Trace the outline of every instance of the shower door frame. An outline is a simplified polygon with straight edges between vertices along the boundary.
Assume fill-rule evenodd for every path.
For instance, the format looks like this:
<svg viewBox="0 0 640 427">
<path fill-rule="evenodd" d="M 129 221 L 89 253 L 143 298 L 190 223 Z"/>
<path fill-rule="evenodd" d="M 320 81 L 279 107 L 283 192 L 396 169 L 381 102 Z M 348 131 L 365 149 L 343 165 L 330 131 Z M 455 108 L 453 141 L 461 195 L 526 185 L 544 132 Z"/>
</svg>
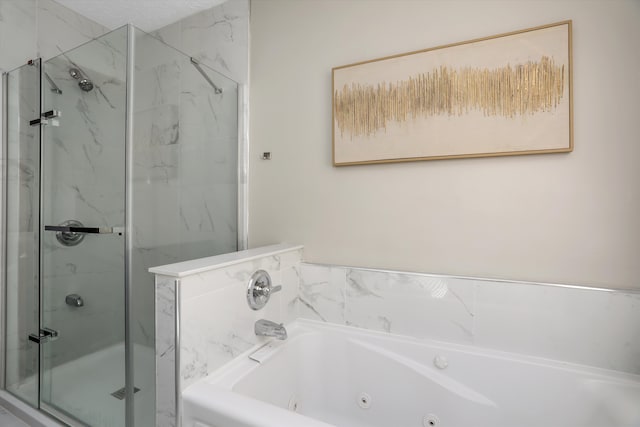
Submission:
<svg viewBox="0 0 640 427">
<path fill-rule="evenodd" d="M 7 311 L 6 309 L 7 293 L 6 279 L 7 257 L 6 259 L 7 249 L 6 227 L 7 221 L 6 217 L 7 209 L 7 167 L 8 145 L 8 72 L 3 72 L 0 90 L 1 94 L 1 118 L 2 133 L 0 140 L 2 144 L 1 157 L 2 163 L 1 167 L 2 179 L 1 197 L 0 228 L 0 237 L 2 241 L 0 245 L 0 273 L 2 277 L 0 288 L 0 307 L 2 311 L 0 318 L 0 384 L 3 390 L 6 390 L 5 372 L 6 366 L 6 341 L 7 337 L 6 322 Z"/>
<path fill-rule="evenodd" d="M 124 294 L 125 314 L 125 385 L 125 426 L 135 426 L 134 383 L 135 379 L 134 366 L 133 338 L 131 320 L 133 319 L 132 306 L 133 297 L 132 292 L 132 271 L 131 264 L 132 260 L 133 234 L 131 228 L 133 221 L 133 131 L 134 123 L 133 119 L 134 111 L 135 43 L 134 26 L 127 23 L 126 85 L 125 106 L 125 191 L 125 205 L 124 226 L 125 230 L 124 269 L 125 290 Z"/>
</svg>

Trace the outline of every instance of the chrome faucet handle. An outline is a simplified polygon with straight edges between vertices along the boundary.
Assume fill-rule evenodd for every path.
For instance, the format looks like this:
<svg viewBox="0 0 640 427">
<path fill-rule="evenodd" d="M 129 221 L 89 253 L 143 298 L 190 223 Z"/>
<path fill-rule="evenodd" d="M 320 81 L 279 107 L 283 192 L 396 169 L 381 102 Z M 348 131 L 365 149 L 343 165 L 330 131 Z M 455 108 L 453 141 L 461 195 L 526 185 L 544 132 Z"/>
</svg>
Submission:
<svg viewBox="0 0 640 427">
<path fill-rule="evenodd" d="M 276 285 L 278 286 L 273 286 L 267 289 L 270 295 L 271 294 L 278 292 L 282 290 L 282 286 L 280 285 Z"/>
<path fill-rule="evenodd" d="M 272 286 L 271 276 L 265 270 L 256 270 L 251 277 L 247 289 L 247 301 L 250 308 L 254 310 L 258 310 L 264 307 L 269 300 L 272 293 L 279 292 L 282 288 L 282 286 Z"/>
</svg>

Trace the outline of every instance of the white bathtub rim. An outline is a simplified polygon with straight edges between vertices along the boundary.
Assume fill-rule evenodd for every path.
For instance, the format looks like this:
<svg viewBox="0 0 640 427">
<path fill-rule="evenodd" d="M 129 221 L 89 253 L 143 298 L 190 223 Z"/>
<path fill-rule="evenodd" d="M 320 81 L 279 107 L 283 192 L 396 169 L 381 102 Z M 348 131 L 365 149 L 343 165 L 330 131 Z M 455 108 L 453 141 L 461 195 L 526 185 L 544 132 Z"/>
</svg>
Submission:
<svg viewBox="0 0 640 427">
<path fill-rule="evenodd" d="M 235 384 L 238 370 L 247 373 L 259 367 L 260 363 L 249 359 L 250 355 L 269 343 L 273 343 L 278 347 L 283 346 L 301 336 L 328 331 L 342 333 L 346 332 L 356 336 L 387 340 L 397 340 L 415 345 L 431 347 L 444 352 L 460 352 L 475 356 L 487 357 L 512 362 L 516 362 L 574 373 L 578 373 L 609 380 L 613 379 L 626 385 L 640 387 L 640 374 L 632 373 L 571 362 L 518 353 L 504 351 L 472 345 L 448 342 L 425 338 L 420 339 L 408 336 L 383 332 L 307 319 L 299 318 L 285 325 L 290 337 L 284 341 L 272 339 L 267 339 L 242 353 L 192 385 L 202 382 L 206 382 L 230 389 Z M 263 360 L 265 361 L 277 354 L 276 351 Z"/>
<path fill-rule="evenodd" d="M 327 427 L 332 425 L 311 417 L 296 413 L 235 390 L 237 384 L 262 365 L 247 357 L 261 347 L 264 343 L 255 346 L 203 379 L 186 388 L 182 395 L 185 408 L 184 415 L 189 422 L 201 419 L 214 425 L 241 426 L 281 427 L 286 425 L 312 427 Z M 484 358 L 503 360 L 511 363 L 535 366 L 565 374 L 569 373 L 584 376 L 584 382 L 602 383 L 633 388 L 633 395 L 640 392 L 640 375 L 633 374 L 520 354 L 480 348 L 468 345 L 441 342 L 433 340 L 423 340 L 380 332 L 304 319 L 298 319 L 287 326 L 291 337 L 285 342 L 277 341 L 275 350 L 263 359 L 263 363 L 279 354 L 281 347 L 306 336 L 328 332 L 346 333 L 348 341 L 369 340 L 399 341 L 435 349 L 437 354 L 440 350 L 446 355 L 448 351 L 462 353 L 466 356 L 478 355 Z M 624 414 L 629 413 L 631 417 L 621 418 L 636 420 L 640 412 L 633 407 L 619 406 Z M 373 346 L 386 344 L 373 341 Z M 636 425 L 623 421 L 620 425 Z M 238 408 L 252 408 L 249 412 Z M 411 347 L 408 353 L 399 352 L 399 354 L 411 354 Z"/>
<path fill-rule="evenodd" d="M 251 360 L 249 356 L 266 345 L 273 345 L 279 348 L 305 335 L 319 333 L 313 327 L 322 323 L 303 319 L 296 319 L 285 326 L 288 332 L 288 336 L 287 340 L 265 339 L 218 368 L 203 378 L 185 388 L 184 393 L 198 383 L 205 383 L 214 384 L 225 389 L 230 390 L 235 383 L 238 371 L 248 373 L 259 367 L 261 363 Z M 275 355 L 277 350 L 263 360 L 263 363 Z M 310 323 L 309 326 L 304 324 Z"/>
<path fill-rule="evenodd" d="M 201 418 L 208 423 L 212 422 L 216 425 L 225 425 L 229 422 L 235 425 L 269 427 L 295 426 L 314 427 L 336 427 L 320 420 L 296 413 L 251 397 L 222 388 L 216 385 L 205 382 L 199 382 L 190 386 L 183 394 L 185 410 L 184 414 L 194 420 Z M 206 417 L 198 416 L 206 411 Z M 245 410 L 250 407 L 250 411 Z"/>
<path fill-rule="evenodd" d="M 361 335 L 393 340 L 399 340 L 419 345 L 423 345 L 445 351 L 463 352 L 471 355 L 495 358 L 501 360 L 516 361 L 532 365 L 562 369 L 567 371 L 593 374 L 624 379 L 632 378 L 631 382 L 640 382 L 640 374 L 604 368 L 573 362 L 502 350 L 470 344 L 465 344 L 439 340 L 430 338 L 416 338 L 412 336 L 366 329 L 349 325 L 343 325 L 307 319 L 299 318 L 292 323 L 306 324 L 310 327 L 331 330 L 347 329 Z"/>
</svg>

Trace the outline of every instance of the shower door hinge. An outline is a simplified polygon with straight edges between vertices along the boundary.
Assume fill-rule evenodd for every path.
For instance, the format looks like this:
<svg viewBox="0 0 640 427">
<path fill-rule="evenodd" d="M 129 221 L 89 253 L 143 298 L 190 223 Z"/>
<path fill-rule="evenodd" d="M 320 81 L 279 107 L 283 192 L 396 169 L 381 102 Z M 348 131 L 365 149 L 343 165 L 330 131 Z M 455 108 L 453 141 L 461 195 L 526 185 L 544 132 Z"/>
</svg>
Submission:
<svg viewBox="0 0 640 427">
<path fill-rule="evenodd" d="M 45 328 L 40 329 L 39 334 L 30 334 L 28 337 L 29 340 L 34 342 L 40 344 L 53 340 L 57 339 L 59 334 L 58 331 L 45 327 Z"/>
<path fill-rule="evenodd" d="M 53 126 L 58 126 L 60 121 L 51 119 L 57 118 L 61 116 L 61 111 L 57 110 L 50 110 L 41 114 L 41 118 L 34 119 L 29 122 L 30 126 L 51 124 Z"/>
</svg>

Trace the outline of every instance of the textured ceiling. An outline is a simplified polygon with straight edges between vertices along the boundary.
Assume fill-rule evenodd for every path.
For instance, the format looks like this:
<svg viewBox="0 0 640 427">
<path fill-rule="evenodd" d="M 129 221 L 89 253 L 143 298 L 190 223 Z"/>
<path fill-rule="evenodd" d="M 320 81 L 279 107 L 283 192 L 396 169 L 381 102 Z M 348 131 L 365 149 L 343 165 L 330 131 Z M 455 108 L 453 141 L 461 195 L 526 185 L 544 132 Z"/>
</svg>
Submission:
<svg viewBox="0 0 640 427">
<path fill-rule="evenodd" d="M 88 18 L 93 20 L 113 30 L 125 24 L 130 23 L 145 31 L 152 31 L 179 20 L 185 17 L 220 4 L 226 0 L 55 0 L 56 2 L 65 6 Z"/>
</svg>

